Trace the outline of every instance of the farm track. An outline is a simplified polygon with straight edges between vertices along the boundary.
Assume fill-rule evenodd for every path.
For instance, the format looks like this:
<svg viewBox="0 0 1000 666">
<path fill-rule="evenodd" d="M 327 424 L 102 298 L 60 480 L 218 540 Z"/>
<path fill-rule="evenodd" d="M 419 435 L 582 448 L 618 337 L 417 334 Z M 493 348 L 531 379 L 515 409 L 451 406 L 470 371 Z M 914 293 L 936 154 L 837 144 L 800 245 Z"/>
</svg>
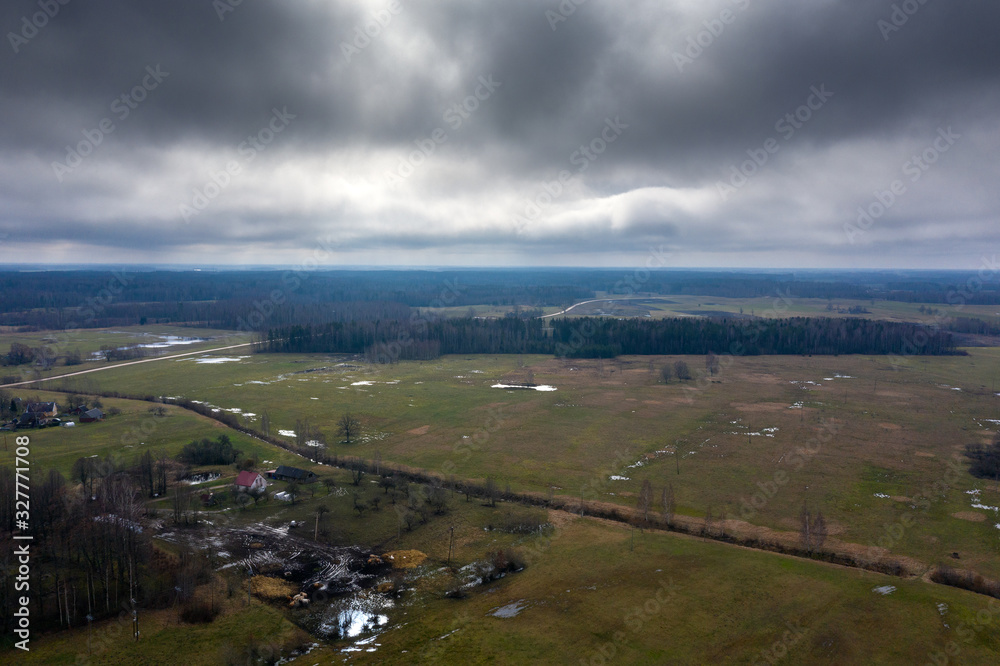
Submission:
<svg viewBox="0 0 1000 666">
<path fill-rule="evenodd" d="M 36 383 L 50 381 L 129 366 L 145 363 L 174 359 L 190 356 L 247 347 L 254 343 L 249 342 L 224 347 L 164 356 L 160 356 L 133 361 L 129 361 L 121 363 L 69 373 L 14 383 L 0 385 L 0 388 L 16 387 Z"/>
</svg>

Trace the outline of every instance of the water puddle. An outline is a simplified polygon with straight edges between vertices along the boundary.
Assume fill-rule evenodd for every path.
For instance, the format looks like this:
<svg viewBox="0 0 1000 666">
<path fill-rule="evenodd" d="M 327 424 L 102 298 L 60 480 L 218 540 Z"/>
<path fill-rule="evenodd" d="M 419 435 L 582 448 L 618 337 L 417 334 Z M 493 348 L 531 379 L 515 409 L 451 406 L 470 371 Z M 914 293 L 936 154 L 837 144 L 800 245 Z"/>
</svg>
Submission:
<svg viewBox="0 0 1000 666">
<path fill-rule="evenodd" d="M 518 390 L 533 390 L 547 392 L 556 391 L 558 388 L 548 385 L 520 384 L 505 384 L 499 383 L 491 386 L 491 388 L 509 389 Z"/>
<path fill-rule="evenodd" d="M 523 599 L 492 610 L 487 614 L 494 617 L 503 618 L 511 618 L 515 617 L 528 606 L 527 602 Z"/>
</svg>

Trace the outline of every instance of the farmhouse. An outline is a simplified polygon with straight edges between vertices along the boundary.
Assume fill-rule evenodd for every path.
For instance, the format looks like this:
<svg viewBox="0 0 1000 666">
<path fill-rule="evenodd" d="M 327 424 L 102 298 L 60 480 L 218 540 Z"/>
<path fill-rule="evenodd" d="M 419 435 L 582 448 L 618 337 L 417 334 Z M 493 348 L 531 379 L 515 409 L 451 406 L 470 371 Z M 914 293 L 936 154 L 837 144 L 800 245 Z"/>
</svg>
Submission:
<svg viewBox="0 0 1000 666">
<path fill-rule="evenodd" d="M 29 414 L 34 416 L 39 419 L 55 417 L 58 413 L 57 404 L 54 402 L 39 402 L 37 403 L 28 403 L 26 409 L 25 414 Z"/>
<path fill-rule="evenodd" d="M 241 471 L 238 476 L 235 483 L 238 492 L 256 492 L 264 490 L 267 486 L 266 480 L 259 473 L 248 471 Z"/>
<path fill-rule="evenodd" d="M 93 408 L 80 415 L 80 421 L 83 423 L 89 423 L 103 420 L 105 414 L 99 409 Z"/>
<path fill-rule="evenodd" d="M 289 466 L 281 465 L 275 470 L 268 473 L 269 477 L 276 480 L 303 482 L 312 482 L 317 479 L 316 475 L 312 472 Z"/>
</svg>

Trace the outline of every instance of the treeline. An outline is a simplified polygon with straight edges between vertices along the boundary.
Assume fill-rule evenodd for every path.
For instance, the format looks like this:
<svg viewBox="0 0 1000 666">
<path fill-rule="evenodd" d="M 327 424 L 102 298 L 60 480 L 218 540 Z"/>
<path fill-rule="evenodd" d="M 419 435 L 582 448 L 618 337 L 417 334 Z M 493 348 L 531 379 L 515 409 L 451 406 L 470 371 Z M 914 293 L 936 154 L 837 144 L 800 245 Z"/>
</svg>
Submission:
<svg viewBox="0 0 1000 666">
<path fill-rule="evenodd" d="M 750 355 L 771 354 L 886 354 L 931 355 L 955 353 L 952 337 L 948 332 L 930 330 L 915 324 L 858 319 L 806 318 L 772 319 L 685 318 L 656 320 L 592 318 L 543 320 L 508 317 L 500 319 L 461 319 L 339 323 L 272 329 L 255 345 L 255 351 L 270 353 L 363 353 L 376 363 L 417 358 L 432 358 L 442 354 L 551 354 L 572 358 L 608 358 L 620 355 L 671 355 L 729 353 Z"/>
<path fill-rule="evenodd" d="M 0 325 L 42 330 L 123 326 L 150 323 L 178 323 L 217 328 L 251 330 L 297 324 L 321 324 L 332 321 L 403 319 L 411 308 L 467 307 L 473 305 L 518 306 L 527 309 L 568 305 L 601 293 L 617 295 L 655 294 L 742 298 L 778 297 L 869 300 L 880 299 L 931 303 L 1000 304 L 1000 284 L 975 280 L 974 274 L 951 272 L 914 272 L 905 277 L 881 272 L 769 273 L 714 271 L 591 269 L 392 270 L 299 270 L 180 271 L 92 270 L 54 271 L 0 271 Z"/>
</svg>

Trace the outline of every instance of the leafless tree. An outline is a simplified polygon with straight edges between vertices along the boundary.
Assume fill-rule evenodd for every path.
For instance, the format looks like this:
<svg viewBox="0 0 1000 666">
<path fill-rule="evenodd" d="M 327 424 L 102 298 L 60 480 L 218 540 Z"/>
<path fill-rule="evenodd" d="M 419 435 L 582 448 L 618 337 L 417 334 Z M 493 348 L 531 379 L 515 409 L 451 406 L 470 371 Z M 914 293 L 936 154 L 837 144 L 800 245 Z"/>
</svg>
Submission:
<svg viewBox="0 0 1000 666">
<path fill-rule="evenodd" d="M 487 475 L 485 482 L 485 492 L 487 501 L 491 507 L 495 507 L 498 493 L 498 489 L 496 477 L 492 475 Z"/>
<path fill-rule="evenodd" d="M 675 503 L 674 490 L 671 484 L 666 485 L 661 492 L 661 507 L 663 520 L 668 526 L 672 524 L 676 507 Z"/>
<path fill-rule="evenodd" d="M 638 511 L 642 514 L 643 523 L 648 522 L 649 512 L 651 508 L 653 499 L 653 491 L 651 482 L 647 479 L 642 482 L 637 504 Z"/>
<path fill-rule="evenodd" d="M 821 548 L 825 542 L 828 532 L 826 521 L 821 512 L 817 512 L 814 517 L 808 507 L 804 502 L 799 518 L 800 526 L 800 540 L 804 548 L 810 553 Z"/>
<path fill-rule="evenodd" d="M 713 352 L 709 352 L 706 357 L 706 369 L 708 373 L 712 376 L 716 375 L 719 371 L 719 361 L 717 356 Z"/>
<path fill-rule="evenodd" d="M 674 372 L 679 380 L 684 381 L 691 379 L 692 377 L 689 367 L 685 361 L 679 360 L 674 363 Z"/>
<path fill-rule="evenodd" d="M 665 364 L 661 369 L 660 373 L 664 383 L 670 383 L 673 376 L 673 369 L 671 365 Z"/>
<path fill-rule="evenodd" d="M 360 431 L 360 422 L 349 411 L 341 416 L 338 422 L 338 433 L 343 437 L 345 442 L 350 444 L 352 439 L 357 437 Z"/>
</svg>

